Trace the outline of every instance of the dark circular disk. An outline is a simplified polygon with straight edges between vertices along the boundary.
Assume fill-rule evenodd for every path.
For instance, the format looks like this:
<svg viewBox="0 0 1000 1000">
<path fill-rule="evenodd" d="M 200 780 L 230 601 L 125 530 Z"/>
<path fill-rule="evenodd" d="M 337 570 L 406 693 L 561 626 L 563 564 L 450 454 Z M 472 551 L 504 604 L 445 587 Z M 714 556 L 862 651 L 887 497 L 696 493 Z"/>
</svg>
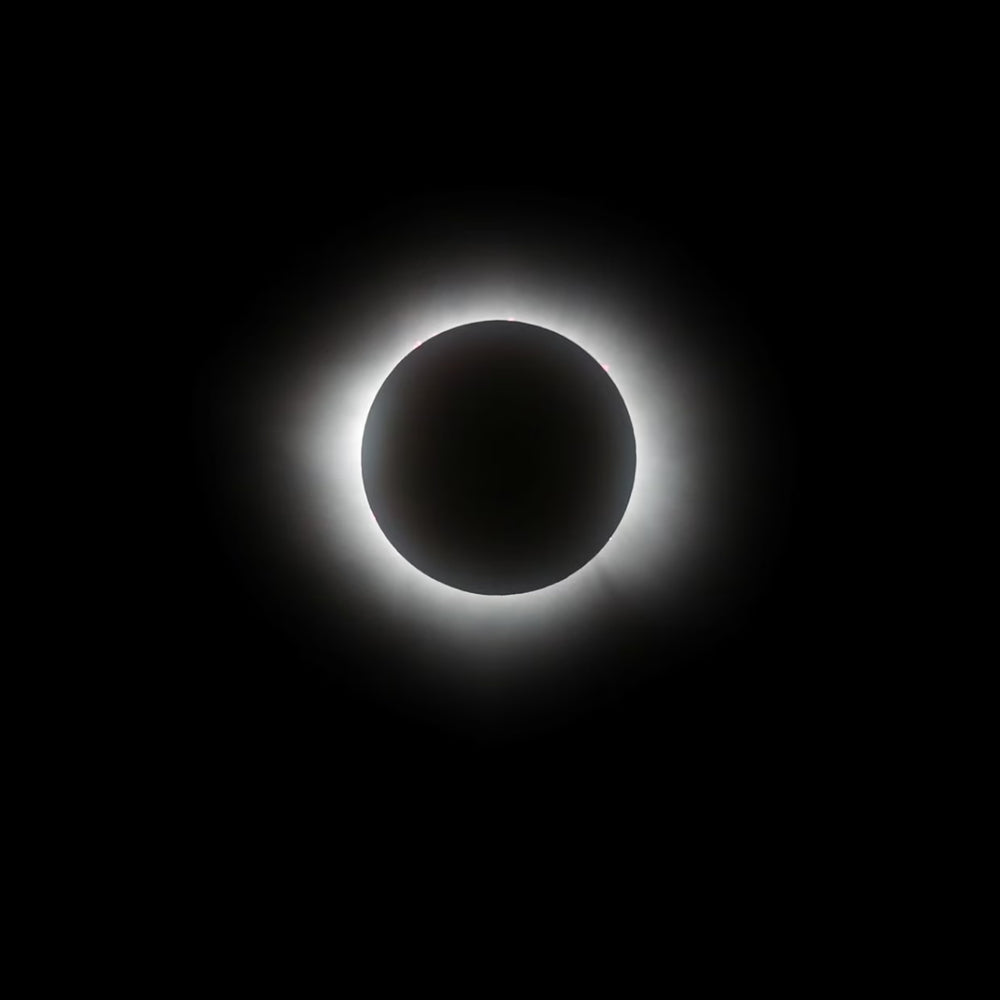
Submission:
<svg viewBox="0 0 1000 1000">
<path fill-rule="evenodd" d="M 603 548 L 621 521 L 631 495 L 636 463 L 635 439 L 629 414 L 615 384 L 597 361 L 573 342 L 550 330 L 520 322 L 497 320 L 463 325 L 437 335 L 410 352 L 388 376 L 376 396 L 367 419 L 362 442 L 362 475 L 368 501 L 382 531 L 401 555 L 429 577 L 466 592 L 497 595 L 529 592 L 554 584 L 580 569 Z"/>
</svg>

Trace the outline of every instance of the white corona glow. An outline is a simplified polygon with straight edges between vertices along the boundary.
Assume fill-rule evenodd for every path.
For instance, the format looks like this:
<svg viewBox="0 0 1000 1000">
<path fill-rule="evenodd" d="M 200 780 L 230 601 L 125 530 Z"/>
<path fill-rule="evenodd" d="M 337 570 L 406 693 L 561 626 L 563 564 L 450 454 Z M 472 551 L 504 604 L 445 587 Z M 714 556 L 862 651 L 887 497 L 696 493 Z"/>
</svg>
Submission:
<svg viewBox="0 0 1000 1000">
<path fill-rule="evenodd" d="M 586 629 L 599 626 L 601 610 L 620 606 L 651 586 L 662 593 L 696 545 L 699 534 L 698 378 L 685 369 L 684 352 L 671 349 L 689 338 L 665 315 L 654 326 L 629 309 L 622 295 L 541 282 L 464 275 L 444 283 L 445 289 L 395 285 L 391 302 L 370 297 L 346 319 L 334 307 L 329 323 L 334 351 L 310 358 L 308 372 L 297 377 L 295 414 L 283 439 L 302 478 L 296 487 L 321 560 L 328 562 L 332 580 L 352 580 L 352 598 L 370 615 L 373 607 L 385 628 L 460 654 L 468 652 L 470 668 L 529 663 L 531 650 L 543 644 L 585 641 Z M 503 317 L 547 328 L 575 342 L 611 372 L 632 419 L 637 455 L 634 486 L 624 518 L 604 548 L 582 568 L 557 584 L 529 593 L 502 596 L 469 594 L 434 580 L 406 561 L 382 533 L 369 507 L 360 472 L 362 437 L 371 405 L 381 385 L 409 350 L 456 326 Z M 341 325 L 350 322 L 349 338 Z"/>
</svg>

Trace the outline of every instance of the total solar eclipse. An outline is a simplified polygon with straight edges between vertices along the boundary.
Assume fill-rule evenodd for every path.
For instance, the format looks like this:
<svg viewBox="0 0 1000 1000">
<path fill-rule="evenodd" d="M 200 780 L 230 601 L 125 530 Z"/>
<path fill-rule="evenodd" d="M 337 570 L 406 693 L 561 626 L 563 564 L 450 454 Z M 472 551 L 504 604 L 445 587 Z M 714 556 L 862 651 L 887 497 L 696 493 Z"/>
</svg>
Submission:
<svg viewBox="0 0 1000 1000">
<path fill-rule="evenodd" d="M 429 339 L 406 356 L 390 373 L 372 402 L 363 433 L 361 463 L 365 493 L 377 523 L 393 547 L 413 566 L 439 583 L 477 595 L 510 595 L 539 590 L 565 579 L 586 565 L 608 542 L 624 516 L 636 476 L 636 445 L 631 419 L 619 391 L 601 364 L 575 343 L 552 330 L 523 322 L 493 320 L 461 325 Z"/>
<path fill-rule="evenodd" d="M 751 591 L 741 568 L 767 535 L 758 484 L 770 483 L 766 413 L 761 406 L 765 375 L 738 326 L 715 314 L 715 299 L 688 286 L 683 259 L 608 221 L 586 227 L 553 213 L 540 228 L 534 214 L 496 213 L 493 205 L 452 216 L 438 208 L 373 223 L 350 242 L 351 254 L 324 256 L 266 299 L 247 337 L 221 358 L 220 390 L 212 396 L 212 464 L 234 557 L 248 560 L 248 579 L 288 633 L 331 653 L 329 670 L 380 695 L 409 685 L 440 701 L 442 710 L 548 685 L 578 692 L 597 649 L 630 641 L 649 625 L 679 634 L 717 619 Z M 610 672 L 629 653 L 602 658 Z"/>
</svg>

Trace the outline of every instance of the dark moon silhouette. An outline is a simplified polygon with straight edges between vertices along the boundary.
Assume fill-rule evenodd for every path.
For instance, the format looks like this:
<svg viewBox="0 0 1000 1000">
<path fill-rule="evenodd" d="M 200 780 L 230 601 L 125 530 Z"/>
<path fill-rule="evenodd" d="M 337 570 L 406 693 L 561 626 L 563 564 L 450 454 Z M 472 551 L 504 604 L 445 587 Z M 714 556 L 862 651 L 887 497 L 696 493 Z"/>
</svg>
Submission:
<svg viewBox="0 0 1000 1000">
<path fill-rule="evenodd" d="M 599 363 L 576 344 L 551 330 L 519 322 L 498 320 L 469 324 L 446 331 L 411 351 L 388 376 L 375 398 L 366 423 L 362 446 L 362 473 L 369 504 L 388 540 L 409 563 L 438 581 L 467 592 L 497 595 L 536 591 L 566 578 L 590 561 L 610 539 L 625 512 L 633 486 L 636 458 L 634 431 L 621 394 Z"/>
</svg>

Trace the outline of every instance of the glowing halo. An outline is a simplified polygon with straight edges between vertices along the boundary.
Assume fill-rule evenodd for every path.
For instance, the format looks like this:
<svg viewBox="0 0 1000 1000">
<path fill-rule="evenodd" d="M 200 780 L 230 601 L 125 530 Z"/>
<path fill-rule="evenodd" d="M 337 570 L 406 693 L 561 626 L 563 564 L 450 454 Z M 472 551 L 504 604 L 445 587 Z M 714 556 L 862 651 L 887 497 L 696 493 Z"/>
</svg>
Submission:
<svg viewBox="0 0 1000 1000">
<path fill-rule="evenodd" d="M 407 272 L 408 248 L 390 262 L 380 260 L 371 268 L 369 280 L 345 293 L 340 285 L 310 297 L 307 316 L 288 324 L 289 348 L 279 371 L 257 371 L 253 396 L 258 438 L 280 463 L 283 495 L 270 514 L 272 526 L 316 579 L 327 580 L 339 615 L 352 615 L 392 637 L 407 653 L 467 677 L 498 667 L 508 676 L 556 649 L 569 656 L 610 621 L 637 607 L 648 608 L 654 592 L 657 616 L 669 615 L 672 599 L 683 595 L 689 568 L 702 561 L 708 530 L 718 526 L 722 508 L 715 416 L 728 405 L 730 383 L 713 353 L 712 331 L 693 324 L 682 300 L 672 310 L 669 289 L 607 269 L 548 270 L 518 257 L 481 261 L 450 249 L 429 276 Z M 630 503 L 616 531 L 595 558 L 569 577 L 542 590 L 504 597 L 459 591 L 422 574 L 395 550 L 374 520 L 361 480 L 361 443 L 367 416 L 379 388 L 400 359 L 443 331 L 481 320 L 512 319 L 558 332 L 599 361 L 616 384 L 631 417 L 636 443 L 635 478 Z M 316 608 L 323 600 L 309 592 Z"/>
<path fill-rule="evenodd" d="M 683 502 L 691 486 L 687 444 L 680 439 L 685 423 L 675 411 L 680 395 L 673 396 L 649 358 L 641 363 L 627 344 L 616 345 L 602 330 L 609 329 L 588 310 L 589 321 L 540 301 L 517 301 L 487 293 L 447 310 L 414 304 L 406 322 L 389 329 L 370 362 L 331 367 L 323 401 L 299 441 L 315 517 L 326 522 L 330 550 L 349 564 L 396 616 L 402 615 L 421 627 L 467 637 L 474 645 L 494 643 L 509 629 L 542 630 L 565 627 L 588 605 L 605 597 L 602 575 L 627 588 L 662 569 L 692 527 L 695 513 Z M 422 343 L 444 330 L 479 320 L 512 314 L 529 323 L 557 330 L 595 357 L 613 359 L 610 369 L 632 417 L 636 437 L 637 463 L 632 498 L 621 524 L 601 552 L 586 566 L 563 581 L 541 591 L 501 597 L 478 595 L 455 590 L 424 575 L 399 555 L 376 524 L 362 486 L 360 460 L 362 434 L 372 399 L 415 331 Z"/>
</svg>

